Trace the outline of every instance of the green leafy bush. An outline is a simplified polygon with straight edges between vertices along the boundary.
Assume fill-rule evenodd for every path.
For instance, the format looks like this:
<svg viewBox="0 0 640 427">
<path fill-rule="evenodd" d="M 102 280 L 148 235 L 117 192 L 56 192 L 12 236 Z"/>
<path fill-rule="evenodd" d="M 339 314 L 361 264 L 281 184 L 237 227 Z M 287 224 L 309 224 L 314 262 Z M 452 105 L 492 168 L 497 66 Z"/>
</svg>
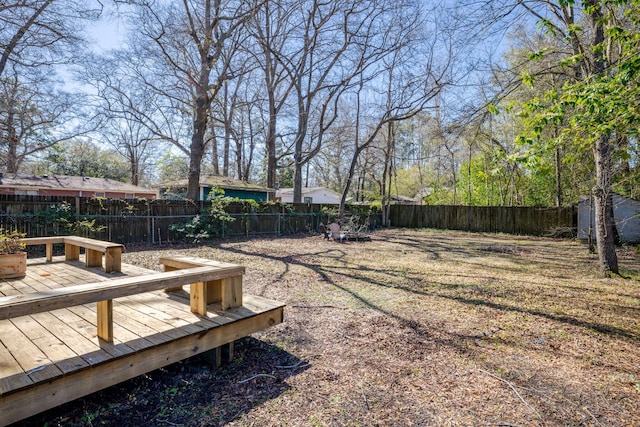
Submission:
<svg viewBox="0 0 640 427">
<path fill-rule="evenodd" d="M 208 239 L 221 234 L 225 223 L 236 220 L 226 210 L 227 206 L 235 199 L 224 195 L 224 190 L 219 188 L 214 188 L 209 194 L 208 199 L 211 203 L 211 207 L 206 211 L 196 216 L 191 220 L 185 223 L 179 224 L 172 224 L 169 229 L 196 243 Z"/>
</svg>

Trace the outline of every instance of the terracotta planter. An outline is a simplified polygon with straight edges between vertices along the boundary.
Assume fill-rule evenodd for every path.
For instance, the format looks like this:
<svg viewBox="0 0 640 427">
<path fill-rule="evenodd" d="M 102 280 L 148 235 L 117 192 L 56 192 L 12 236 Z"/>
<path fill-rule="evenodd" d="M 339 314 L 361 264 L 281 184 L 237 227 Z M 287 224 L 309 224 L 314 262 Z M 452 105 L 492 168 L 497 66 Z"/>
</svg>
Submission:
<svg viewBox="0 0 640 427">
<path fill-rule="evenodd" d="M 0 278 L 16 278 L 25 276 L 26 272 L 26 264 L 27 252 L 19 252 L 12 254 L 0 254 Z"/>
</svg>

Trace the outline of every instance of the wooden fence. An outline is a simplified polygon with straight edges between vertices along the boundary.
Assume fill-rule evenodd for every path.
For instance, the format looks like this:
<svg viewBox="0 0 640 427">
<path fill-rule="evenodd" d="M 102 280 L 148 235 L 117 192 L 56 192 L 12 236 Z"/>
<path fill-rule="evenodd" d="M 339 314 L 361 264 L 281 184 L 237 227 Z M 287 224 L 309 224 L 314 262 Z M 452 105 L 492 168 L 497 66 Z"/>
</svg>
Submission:
<svg viewBox="0 0 640 427">
<path fill-rule="evenodd" d="M 184 239 L 183 235 L 171 227 L 189 222 L 199 215 L 207 215 L 211 202 L 202 202 L 167 200 L 126 200 L 71 197 L 49 197 L 0 195 L 0 227 L 11 230 L 16 229 L 32 237 L 71 234 L 79 235 L 123 243 L 161 243 Z M 279 235 L 293 234 L 306 231 L 317 230 L 320 222 L 327 223 L 335 218 L 336 207 L 304 204 L 265 204 L 233 203 L 226 208 L 234 220 L 221 224 L 219 235 L 226 236 L 270 234 Z M 368 214 L 368 208 L 357 208 L 353 214 L 361 216 L 363 222 L 369 221 L 373 226 L 380 223 L 379 214 Z"/>
<path fill-rule="evenodd" d="M 130 200 L 0 195 L 0 227 L 26 233 L 29 237 L 74 234 L 123 243 L 160 243 L 181 240 L 184 236 L 173 229 L 172 225 L 183 224 L 208 211 L 211 202 L 201 202 L 166 200 Z M 571 233 L 574 227 L 573 208 L 492 207 L 393 205 L 390 213 L 391 225 L 395 227 L 452 229 L 479 232 L 499 232 L 530 235 L 555 235 Z M 225 236 L 270 234 L 281 235 L 317 230 L 320 222 L 326 223 L 335 220 L 336 205 L 280 204 L 267 203 L 258 205 L 246 203 L 233 203 L 226 208 L 235 221 L 221 224 L 220 235 Z M 380 213 L 369 212 L 367 207 L 352 206 L 350 213 L 360 218 L 360 223 L 373 229 L 381 223 Z"/>
<path fill-rule="evenodd" d="M 500 232 L 513 234 L 530 235 L 569 236 L 574 233 L 575 225 L 575 216 L 573 207 L 551 208 L 530 207 L 470 206 L 458 206 L 392 205 L 390 215 L 391 225 L 396 227 L 417 228 L 430 228 L 460 230 L 476 232 Z"/>
</svg>

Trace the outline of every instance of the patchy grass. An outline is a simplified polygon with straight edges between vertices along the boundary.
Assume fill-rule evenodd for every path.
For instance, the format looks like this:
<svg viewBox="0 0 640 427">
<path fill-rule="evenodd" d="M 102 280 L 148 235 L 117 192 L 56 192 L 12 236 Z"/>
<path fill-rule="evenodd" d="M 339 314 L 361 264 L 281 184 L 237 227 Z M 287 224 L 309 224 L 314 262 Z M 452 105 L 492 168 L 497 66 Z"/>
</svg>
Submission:
<svg viewBox="0 0 640 427">
<path fill-rule="evenodd" d="M 123 261 L 157 269 L 158 256 L 181 253 L 247 265 L 244 291 L 286 302 L 285 323 L 238 342 L 235 362 L 216 371 L 197 359 L 179 363 L 53 410 L 26 423 L 56 425 L 140 425 L 322 426 L 499 425 L 528 426 L 631 426 L 640 419 L 640 255 L 631 247 L 619 251 L 624 277 L 604 279 L 599 276 L 596 256 L 587 253 L 587 247 L 575 241 L 429 230 L 386 230 L 373 233 L 371 242 L 333 243 L 314 236 L 216 242 L 209 246 L 129 250 Z"/>
</svg>

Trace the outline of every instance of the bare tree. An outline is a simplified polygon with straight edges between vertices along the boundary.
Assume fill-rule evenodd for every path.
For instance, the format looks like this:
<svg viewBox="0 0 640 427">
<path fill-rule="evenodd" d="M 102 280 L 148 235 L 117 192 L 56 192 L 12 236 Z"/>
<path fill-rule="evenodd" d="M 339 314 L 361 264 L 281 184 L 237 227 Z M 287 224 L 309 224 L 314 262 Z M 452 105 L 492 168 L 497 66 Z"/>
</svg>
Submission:
<svg viewBox="0 0 640 427">
<path fill-rule="evenodd" d="M 189 111 L 192 118 L 192 128 L 189 145 L 178 142 L 179 148 L 188 153 L 190 161 L 189 166 L 187 197 L 191 199 L 198 199 L 201 164 L 206 148 L 210 114 L 212 103 L 223 87 L 226 80 L 236 77 L 232 64 L 233 53 L 246 35 L 242 28 L 255 12 L 262 2 L 257 0 L 240 0 L 233 2 L 224 2 L 220 0 L 183 0 L 180 5 L 155 2 L 139 2 L 138 15 L 142 28 L 142 37 L 152 44 L 148 48 L 153 58 L 160 62 L 157 68 L 163 75 L 161 79 L 148 77 L 144 82 L 154 88 L 155 92 L 174 98 L 180 111 Z M 182 95 L 177 97 L 167 91 L 167 87 L 161 83 L 164 79 Z"/>
<path fill-rule="evenodd" d="M 276 174 L 279 159 L 287 153 L 278 155 L 278 117 L 285 106 L 294 87 L 294 80 L 288 78 L 284 62 L 279 60 L 280 57 L 288 55 L 285 47 L 289 45 L 288 41 L 293 37 L 293 30 L 298 24 L 295 20 L 295 6 L 300 0 L 285 0 L 277 2 L 266 2 L 262 8 L 256 14 L 252 24 L 252 34 L 257 43 L 258 48 L 254 54 L 263 74 L 266 103 L 265 113 L 267 126 L 265 137 L 266 169 L 266 183 L 268 188 L 276 188 Z"/>
<path fill-rule="evenodd" d="M 354 177 L 359 156 L 374 143 L 383 129 L 387 128 L 385 162 L 380 191 L 384 201 L 388 204 L 388 185 L 391 168 L 390 162 L 394 151 L 395 139 L 392 124 L 411 118 L 422 111 L 427 105 L 441 90 L 447 82 L 451 56 L 445 56 L 436 60 L 436 51 L 435 46 L 440 40 L 440 34 L 433 34 L 429 44 L 425 38 L 420 39 L 416 37 L 417 31 L 423 29 L 422 13 L 410 3 L 396 3 L 387 11 L 386 27 L 371 29 L 370 37 L 367 42 L 369 50 L 374 47 L 379 56 L 374 62 L 375 66 L 365 68 L 359 75 L 359 80 L 355 96 L 355 107 L 356 115 L 354 149 L 340 203 L 340 214 L 344 214 L 346 199 Z M 376 34 L 385 34 L 384 38 L 378 39 Z M 419 51 L 418 46 L 427 49 Z"/>
<path fill-rule="evenodd" d="M 89 4 L 81 1 L 26 0 L 0 3 L 0 83 L 3 96 L 0 102 L 0 150 L 6 172 L 16 173 L 26 158 L 59 142 L 86 133 L 91 121 L 85 116 L 83 124 L 74 118 L 83 116 L 77 96 L 57 89 L 60 83 L 55 80 L 54 66 L 74 61 L 83 50 L 82 26 L 87 20 L 96 18 L 100 12 L 99 3 Z"/>
<path fill-rule="evenodd" d="M 292 4 L 286 16 L 293 23 L 287 33 L 289 43 L 283 43 L 278 51 L 277 46 L 270 46 L 268 52 L 280 65 L 285 72 L 287 83 L 281 82 L 282 94 L 290 97 L 287 113 L 296 120 L 291 127 L 290 137 L 286 138 L 287 150 L 293 153 L 294 178 L 294 201 L 301 201 L 303 178 L 303 169 L 322 148 L 324 134 L 336 120 L 340 98 L 354 84 L 354 80 L 362 70 L 373 64 L 380 54 L 373 45 L 365 49 L 384 15 L 385 7 L 384 2 L 353 0 L 326 2 L 315 0 L 303 0 Z"/>
<path fill-rule="evenodd" d="M 4 76 L 10 63 L 14 66 L 8 74 L 12 74 L 18 68 L 35 68 L 68 62 L 80 55 L 83 41 L 81 32 L 82 26 L 86 20 L 96 19 L 101 14 L 102 6 L 99 2 L 88 2 L 77 0 L 22 0 L 20 1 L 2 1 L 0 7 L 0 77 Z"/>
<path fill-rule="evenodd" d="M 87 134 L 92 126 L 91 116 L 87 115 L 82 122 L 77 116 L 83 108 L 79 96 L 53 89 L 53 84 L 47 76 L 32 70 L 30 74 L 31 79 L 23 78 L 16 71 L 13 76 L 0 78 L 0 90 L 2 94 L 0 98 L 0 150 L 2 154 L 0 162 L 8 173 L 17 173 L 24 161 L 33 155 L 61 142 Z"/>
<path fill-rule="evenodd" d="M 169 142 L 178 141 L 186 134 L 185 126 L 181 126 L 180 114 L 173 115 L 171 120 L 165 120 L 161 103 L 163 99 L 147 85 L 140 81 L 140 68 L 144 68 L 139 62 L 139 57 L 133 49 L 114 50 L 102 56 L 92 55 L 86 58 L 85 67 L 80 76 L 84 83 L 94 88 L 94 93 L 90 96 L 91 104 L 101 124 L 91 133 L 96 140 L 112 146 L 129 163 L 131 184 L 138 185 L 143 174 L 149 167 L 149 162 L 160 154 Z"/>
</svg>

